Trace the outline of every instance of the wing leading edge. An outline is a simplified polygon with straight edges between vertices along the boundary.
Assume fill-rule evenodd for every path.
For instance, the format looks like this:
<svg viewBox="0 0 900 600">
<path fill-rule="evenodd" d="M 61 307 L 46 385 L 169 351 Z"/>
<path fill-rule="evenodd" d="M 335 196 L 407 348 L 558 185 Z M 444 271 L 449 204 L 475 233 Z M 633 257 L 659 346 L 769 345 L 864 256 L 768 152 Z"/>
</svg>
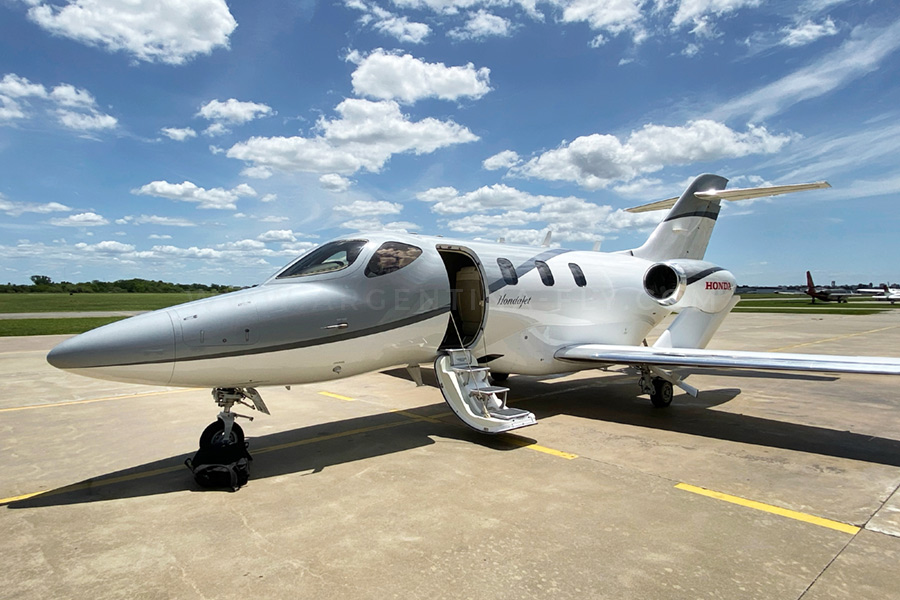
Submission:
<svg viewBox="0 0 900 600">
<path fill-rule="evenodd" d="M 610 364 L 641 365 L 674 368 L 680 367 L 754 369 L 762 370 L 849 373 L 900 375 L 900 358 L 822 355 L 678 348 L 664 348 L 594 344 L 583 344 L 564 347 L 555 353 L 555 358 L 568 361 Z"/>
</svg>

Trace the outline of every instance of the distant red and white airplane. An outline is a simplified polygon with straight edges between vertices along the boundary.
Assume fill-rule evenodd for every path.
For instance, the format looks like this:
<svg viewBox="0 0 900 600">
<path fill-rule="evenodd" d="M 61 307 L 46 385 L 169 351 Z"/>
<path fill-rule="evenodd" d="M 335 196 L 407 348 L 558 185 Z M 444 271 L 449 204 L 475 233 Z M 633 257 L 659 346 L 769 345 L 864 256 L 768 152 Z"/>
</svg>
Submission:
<svg viewBox="0 0 900 600">
<path fill-rule="evenodd" d="M 810 271 L 806 271 L 807 283 L 807 289 L 804 294 L 811 296 L 813 304 L 817 300 L 828 302 L 834 301 L 840 303 L 846 303 L 848 297 L 856 294 L 845 289 L 839 288 L 816 288 L 811 275 Z"/>
</svg>

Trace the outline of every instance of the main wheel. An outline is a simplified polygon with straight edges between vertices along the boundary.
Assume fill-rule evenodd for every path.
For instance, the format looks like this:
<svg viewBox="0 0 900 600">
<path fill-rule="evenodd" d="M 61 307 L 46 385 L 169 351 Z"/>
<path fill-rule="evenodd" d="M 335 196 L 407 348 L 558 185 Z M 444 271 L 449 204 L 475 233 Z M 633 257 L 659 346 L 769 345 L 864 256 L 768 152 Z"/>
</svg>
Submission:
<svg viewBox="0 0 900 600">
<path fill-rule="evenodd" d="M 216 446 L 222 446 L 228 444 L 239 444 L 243 443 L 245 438 L 243 430 L 237 423 L 233 423 L 231 433 L 226 441 L 224 434 L 224 422 L 220 419 L 218 419 L 205 428 L 200 437 L 198 445 L 202 448 L 206 448 Z"/>
<path fill-rule="evenodd" d="M 508 373 L 499 373 L 491 372 L 490 376 L 493 381 L 498 382 L 504 382 L 508 379 L 509 375 Z"/>
<path fill-rule="evenodd" d="M 673 386 L 669 381 L 659 378 L 655 378 L 653 381 L 654 392 L 650 396 L 653 405 L 658 408 L 663 408 L 667 407 L 672 403 L 673 397 Z"/>
</svg>

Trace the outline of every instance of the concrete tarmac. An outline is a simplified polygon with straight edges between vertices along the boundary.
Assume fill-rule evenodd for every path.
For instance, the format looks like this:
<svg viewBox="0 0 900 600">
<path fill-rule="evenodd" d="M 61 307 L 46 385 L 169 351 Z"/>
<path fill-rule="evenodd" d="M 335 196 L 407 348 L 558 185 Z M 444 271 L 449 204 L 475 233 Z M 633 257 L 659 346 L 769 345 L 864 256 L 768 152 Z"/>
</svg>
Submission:
<svg viewBox="0 0 900 600">
<path fill-rule="evenodd" d="M 273 415 L 242 422 L 254 457 L 249 484 L 235 493 L 200 490 L 182 462 L 196 450 L 199 433 L 218 413 L 207 389 L 156 388 L 91 380 L 55 370 L 44 361 L 47 351 L 66 336 L 0 338 L 0 371 L 6 392 L 0 399 L 0 548 L 1 598 L 339 598 L 346 599 L 429 598 L 575 598 L 880 599 L 900 597 L 900 401 L 897 377 L 743 374 L 737 378 L 720 370 L 691 376 L 689 382 L 703 391 L 696 400 L 679 391 L 669 409 L 654 409 L 629 374 L 593 371 L 555 378 L 509 377 L 510 404 L 534 411 L 539 425 L 498 437 L 481 436 L 452 417 L 427 368 L 424 387 L 416 388 L 402 367 L 331 383 L 260 389 Z M 867 316 L 732 314 L 710 346 L 742 350 L 900 356 L 900 312 Z"/>
</svg>

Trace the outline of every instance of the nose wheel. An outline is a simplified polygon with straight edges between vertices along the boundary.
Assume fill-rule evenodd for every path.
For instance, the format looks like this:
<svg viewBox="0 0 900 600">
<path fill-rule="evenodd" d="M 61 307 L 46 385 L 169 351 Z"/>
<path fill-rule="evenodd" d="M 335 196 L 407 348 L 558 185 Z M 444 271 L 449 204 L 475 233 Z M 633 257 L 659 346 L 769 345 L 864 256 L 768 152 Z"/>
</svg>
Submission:
<svg viewBox="0 0 900 600">
<path fill-rule="evenodd" d="M 226 424 L 222 419 L 218 419 L 205 428 L 200 437 L 199 442 L 200 448 L 205 448 L 218 447 L 235 444 L 242 444 L 245 439 L 244 433 L 242 429 L 238 424 L 233 422 L 232 416 L 231 430 L 226 436 L 225 432 Z"/>
<path fill-rule="evenodd" d="M 212 392 L 213 398 L 221 410 L 216 421 L 207 426 L 202 433 L 199 440 L 199 449 L 193 457 L 185 460 L 185 465 L 192 471 L 195 480 L 201 487 L 237 490 L 249 480 L 249 466 L 252 459 L 242 428 L 234 422 L 236 417 L 242 417 L 253 421 L 252 417 L 236 414 L 231 409 L 236 402 L 269 415 L 269 411 L 256 390 L 252 388 L 214 388 Z"/>
</svg>

